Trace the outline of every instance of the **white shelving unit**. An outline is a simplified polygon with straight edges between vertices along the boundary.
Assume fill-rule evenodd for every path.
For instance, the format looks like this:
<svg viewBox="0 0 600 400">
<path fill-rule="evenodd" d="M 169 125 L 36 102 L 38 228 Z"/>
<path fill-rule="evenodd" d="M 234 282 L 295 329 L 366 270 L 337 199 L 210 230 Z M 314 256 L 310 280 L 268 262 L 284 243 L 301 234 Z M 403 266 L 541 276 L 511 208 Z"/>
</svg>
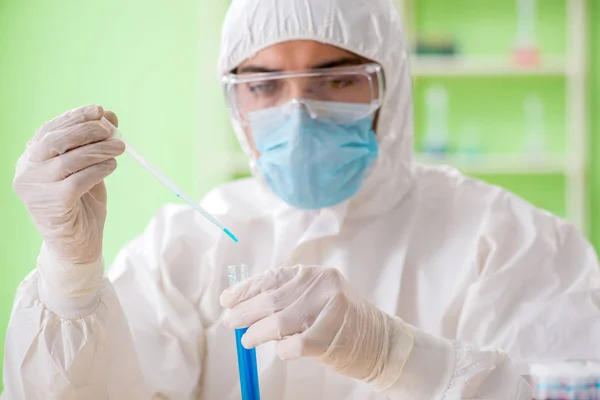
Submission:
<svg viewBox="0 0 600 400">
<path fill-rule="evenodd" d="M 550 156 L 548 157 L 534 158 L 510 154 L 491 154 L 483 156 L 462 155 L 458 154 L 441 158 L 425 153 L 418 153 L 416 157 L 418 161 L 424 164 L 435 165 L 450 165 L 466 173 L 491 175 L 495 174 L 526 175 L 534 174 L 541 175 L 569 174 L 568 170 L 569 166 L 563 157 Z"/>
<path fill-rule="evenodd" d="M 551 157 L 533 158 L 510 154 L 497 154 L 481 156 L 461 155 L 462 154 L 451 155 L 447 157 L 437 157 L 430 154 L 422 153 L 417 153 L 416 158 L 420 163 L 431 165 L 448 165 L 471 174 L 486 174 L 484 175 L 501 174 L 527 175 L 533 174 L 546 175 L 569 174 L 568 170 L 569 166 L 563 157 Z M 249 171 L 249 165 L 248 160 L 245 155 L 240 153 L 228 160 L 228 172 L 232 174 L 242 171 Z"/>
<path fill-rule="evenodd" d="M 417 57 L 413 57 L 411 65 L 413 76 L 561 76 L 569 74 L 571 68 L 570 67 L 563 56 L 557 56 L 547 57 L 543 59 L 540 66 L 532 67 L 526 67 L 517 65 L 511 62 L 510 58 L 492 57 L 437 56 L 421 56 Z"/>
<path fill-rule="evenodd" d="M 565 76 L 567 88 L 565 101 L 566 125 L 566 146 L 564 158 L 551 156 L 532 159 L 524 155 L 483 155 L 476 159 L 461 156 L 449 155 L 443 159 L 435 158 L 426 154 L 418 154 L 416 159 L 429 164 L 449 164 L 467 173 L 494 174 L 560 174 L 565 176 L 566 180 L 565 192 L 567 217 L 586 234 L 588 229 L 588 206 L 586 190 L 588 131 L 587 120 L 587 92 L 586 88 L 587 56 L 586 52 L 587 38 L 586 0 L 566 0 L 566 11 L 567 25 L 565 34 L 568 36 L 566 56 L 543 55 L 540 65 L 532 67 L 525 67 L 514 64 L 508 53 L 505 58 L 494 56 L 413 56 L 411 60 L 412 73 L 416 77 L 547 76 Z M 398 0 L 399 6 L 403 12 L 408 38 L 415 38 L 415 10 L 420 0 Z M 489 0 L 493 1 L 510 1 L 508 0 Z"/>
</svg>

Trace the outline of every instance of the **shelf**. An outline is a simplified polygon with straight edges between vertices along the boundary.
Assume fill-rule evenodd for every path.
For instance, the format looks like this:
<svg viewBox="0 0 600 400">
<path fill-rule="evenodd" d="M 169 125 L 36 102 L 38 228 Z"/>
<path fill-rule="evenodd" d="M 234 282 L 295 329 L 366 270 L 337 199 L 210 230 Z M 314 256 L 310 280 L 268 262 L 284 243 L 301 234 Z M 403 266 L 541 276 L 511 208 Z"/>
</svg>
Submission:
<svg viewBox="0 0 600 400">
<path fill-rule="evenodd" d="M 437 157 L 429 154 L 419 153 L 416 157 L 419 162 L 429 165 L 449 165 L 456 168 L 461 171 L 472 174 L 515 174 L 519 175 L 544 174 L 566 174 L 568 170 L 564 157 L 554 156 L 550 156 L 539 158 L 528 157 L 523 155 L 501 154 L 491 154 L 478 156 L 456 155 L 441 156 Z"/>
<path fill-rule="evenodd" d="M 413 75 L 422 77 L 431 76 L 534 76 L 560 76 L 567 75 L 569 71 L 566 59 L 560 56 L 548 57 L 542 59 L 541 65 L 537 66 L 520 66 L 511 62 L 509 54 L 506 58 L 500 57 L 436 56 L 422 56 L 412 55 L 412 71 Z"/>
</svg>

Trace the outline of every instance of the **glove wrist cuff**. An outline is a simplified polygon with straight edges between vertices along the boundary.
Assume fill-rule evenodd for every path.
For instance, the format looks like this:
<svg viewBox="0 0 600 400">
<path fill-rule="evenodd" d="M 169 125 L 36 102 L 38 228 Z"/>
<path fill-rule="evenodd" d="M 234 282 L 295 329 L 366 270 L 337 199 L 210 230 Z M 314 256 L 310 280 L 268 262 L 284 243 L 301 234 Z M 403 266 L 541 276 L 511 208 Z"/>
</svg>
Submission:
<svg viewBox="0 0 600 400">
<path fill-rule="evenodd" d="M 40 301 L 44 306 L 47 309 L 60 318 L 65 319 L 74 319 L 84 317 L 94 312 L 100 301 L 100 289 L 91 293 L 74 298 L 66 298 L 58 296 L 48 285 L 41 275 L 38 278 L 38 296 Z"/>
<path fill-rule="evenodd" d="M 52 293 L 53 297 L 65 299 L 73 299 L 90 295 L 95 293 L 100 286 L 104 273 L 104 261 L 101 256 L 97 261 L 87 264 L 73 264 L 60 260 L 45 243 L 43 243 L 40 252 L 37 263 L 37 267 L 40 274 L 40 280 L 43 281 L 43 286 L 47 292 Z"/>
<path fill-rule="evenodd" d="M 408 326 L 399 317 L 393 317 L 382 312 L 384 316 L 384 329 L 385 335 L 382 335 L 385 339 L 376 369 L 373 372 L 370 378 L 365 380 L 374 386 L 376 390 L 381 391 L 386 389 L 395 383 L 401 375 L 414 346 L 414 337 Z"/>
<path fill-rule="evenodd" d="M 399 357 L 397 352 L 391 351 L 386 368 L 390 370 L 381 375 L 390 378 L 386 380 L 378 379 L 372 384 L 379 390 L 385 390 L 385 394 L 391 398 L 406 398 L 410 399 L 417 398 L 438 399 L 443 397 L 451 383 L 456 365 L 456 355 L 452 343 L 447 339 L 435 337 L 421 330 L 403 323 L 405 328 L 410 331 L 413 342 L 412 349 L 406 358 Z M 401 368 L 397 367 L 402 364 Z"/>
<path fill-rule="evenodd" d="M 369 302 L 363 300 L 351 306 L 346 313 L 342 327 L 327 352 L 320 357 L 320 361 L 335 368 L 341 374 L 370 383 L 379 389 L 383 389 L 395 382 L 400 375 L 413 346 L 413 338 L 411 332 L 399 318 L 389 316 Z"/>
</svg>

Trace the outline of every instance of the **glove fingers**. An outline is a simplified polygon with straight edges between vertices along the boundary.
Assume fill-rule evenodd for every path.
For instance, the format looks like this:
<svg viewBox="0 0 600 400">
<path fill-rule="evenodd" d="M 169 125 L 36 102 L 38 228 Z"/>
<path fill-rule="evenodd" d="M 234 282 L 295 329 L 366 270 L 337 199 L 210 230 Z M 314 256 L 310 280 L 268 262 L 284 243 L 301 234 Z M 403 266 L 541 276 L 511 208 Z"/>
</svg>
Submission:
<svg viewBox="0 0 600 400">
<path fill-rule="evenodd" d="M 116 157 L 122 154 L 125 149 L 125 144 L 121 141 L 117 139 L 111 139 L 101 142 L 92 144 L 77 148 L 66 153 L 50 162 L 55 165 L 49 178 L 56 182 L 64 179 L 71 175 L 94 165 Z"/>
<path fill-rule="evenodd" d="M 298 298 L 301 294 L 302 288 L 284 288 L 286 287 L 275 290 L 261 293 L 253 297 L 238 304 L 227 312 L 224 319 L 225 325 L 232 329 L 247 327 L 292 305 Z"/>
<path fill-rule="evenodd" d="M 326 340 L 321 340 L 313 335 L 308 330 L 302 333 L 293 335 L 285 338 L 278 343 L 276 351 L 279 358 L 283 360 L 290 360 L 305 357 L 319 358 L 327 351 L 329 344 Z"/>
<path fill-rule="evenodd" d="M 315 358 L 323 356 L 334 343 L 337 332 L 334 322 L 329 322 L 323 319 L 318 319 L 311 326 L 299 333 L 286 337 L 277 344 L 277 354 L 280 359 L 287 360 L 303 357 L 311 357 Z"/>
<path fill-rule="evenodd" d="M 267 271 L 263 274 L 249 279 L 235 286 L 228 288 L 221 294 L 220 299 L 221 306 L 225 308 L 231 308 L 242 302 L 257 296 L 262 293 L 275 290 L 281 287 L 286 283 L 293 279 L 303 267 L 299 266 L 294 267 L 287 267 L 272 269 Z"/>
<path fill-rule="evenodd" d="M 104 111 L 101 106 L 91 105 L 77 108 L 69 111 L 45 123 L 36 133 L 34 140 L 40 140 L 48 133 L 53 131 L 67 128 L 84 122 L 98 120 L 103 116 Z"/>
<path fill-rule="evenodd" d="M 86 168 L 76 173 L 71 175 L 61 182 L 63 189 L 63 197 L 66 204 L 69 205 L 75 204 L 83 195 L 87 193 L 93 188 L 100 183 L 116 169 L 117 165 L 115 158 L 110 159 Z"/>
<path fill-rule="evenodd" d="M 279 341 L 286 337 L 305 332 L 311 327 L 315 320 L 314 312 L 306 309 L 306 305 L 300 302 L 297 302 L 292 304 L 284 309 L 258 321 L 250 326 L 243 338 L 242 342 L 245 347 L 250 348 L 275 340 Z"/>
<path fill-rule="evenodd" d="M 277 346 L 276 352 L 278 357 L 282 360 L 291 360 L 300 358 L 306 356 L 304 353 L 304 339 L 302 334 L 297 334 L 288 337 L 279 342 Z"/>
<path fill-rule="evenodd" d="M 110 123 L 116 127 L 118 127 L 118 119 L 117 115 L 113 112 L 108 110 L 105 110 L 104 113 L 104 118 L 106 118 Z"/>
<path fill-rule="evenodd" d="M 283 340 L 278 344 L 277 351 L 278 356 L 284 360 L 302 357 L 321 357 L 333 346 L 340 346 L 339 341 L 339 333 L 347 314 L 350 310 L 347 298 L 344 294 L 339 294 L 330 299 L 317 315 L 310 320 L 305 317 L 303 329 L 298 333 L 302 334 L 292 336 Z M 359 331 L 367 330 L 369 321 L 364 321 L 365 325 L 360 327 L 356 330 L 356 334 L 360 335 Z M 352 319 L 352 315 L 348 318 Z M 345 349 L 349 351 L 352 349 Z"/>
<path fill-rule="evenodd" d="M 111 137 L 113 129 L 108 124 L 97 121 L 92 121 L 83 123 L 67 128 L 49 132 L 40 140 L 31 144 L 29 150 L 29 159 L 34 162 L 43 162 L 82 146 L 103 141 Z"/>
</svg>

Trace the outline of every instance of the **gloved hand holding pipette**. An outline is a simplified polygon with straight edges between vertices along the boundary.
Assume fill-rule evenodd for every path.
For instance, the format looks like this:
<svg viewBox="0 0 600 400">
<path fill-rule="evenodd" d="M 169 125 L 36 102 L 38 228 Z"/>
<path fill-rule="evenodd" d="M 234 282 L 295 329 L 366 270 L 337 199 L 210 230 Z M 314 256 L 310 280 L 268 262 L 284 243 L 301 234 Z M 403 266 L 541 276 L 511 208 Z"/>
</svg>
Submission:
<svg viewBox="0 0 600 400">
<path fill-rule="evenodd" d="M 111 138 L 112 131 L 110 125 L 102 122 L 101 118 L 106 117 L 114 126 L 118 124 L 116 115 L 97 106 L 89 106 L 72 110 L 44 124 L 29 143 L 26 150 L 19 160 L 13 186 L 18 196 L 22 200 L 48 248 L 63 262 L 75 264 L 84 264 L 96 262 L 101 256 L 103 233 L 106 215 L 107 194 L 104 179 L 116 169 L 116 157 L 124 152 L 125 146 L 122 140 Z"/>
<path fill-rule="evenodd" d="M 104 179 L 116 169 L 116 158 L 127 149 L 117 129 L 118 120 L 115 114 L 98 106 L 87 106 L 72 110 L 44 124 L 36 133 L 18 162 L 14 182 L 14 189 L 25 205 L 44 240 L 39 268 L 45 279 L 46 288 L 63 297 L 74 297 L 95 292 L 103 276 L 102 244 L 106 216 L 107 194 Z M 193 201 L 167 177 L 154 167 L 128 144 L 127 150 L 130 155 L 170 189 L 235 241 L 238 239 L 214 218 Z M 78 268 L 87 264 L 90 268 Z"/>
<path fill-rule="evenodd" d="M 99 284 L 103 274 L 102 252 L 103 234 L 106 216 L 107 194 L 104 179 L 116 169 L 116 157 L 124 152 L 125 146 L 122 141 L 111 137 L 111 125 L 101 121 L 103 117 L 116 126 L 118 122 L 116 115 L 98 106 L 88 106 L 72 110 L 44 124 L 36 133 L 18 162 L 13 185 L 16 193 L 25 205 L 44 242 L 39 268 L 50 290 L 65 297 L 73 297 L 94 291 Z M 89 269 L 80 267 L 89 264 Z"/>
</svg>

